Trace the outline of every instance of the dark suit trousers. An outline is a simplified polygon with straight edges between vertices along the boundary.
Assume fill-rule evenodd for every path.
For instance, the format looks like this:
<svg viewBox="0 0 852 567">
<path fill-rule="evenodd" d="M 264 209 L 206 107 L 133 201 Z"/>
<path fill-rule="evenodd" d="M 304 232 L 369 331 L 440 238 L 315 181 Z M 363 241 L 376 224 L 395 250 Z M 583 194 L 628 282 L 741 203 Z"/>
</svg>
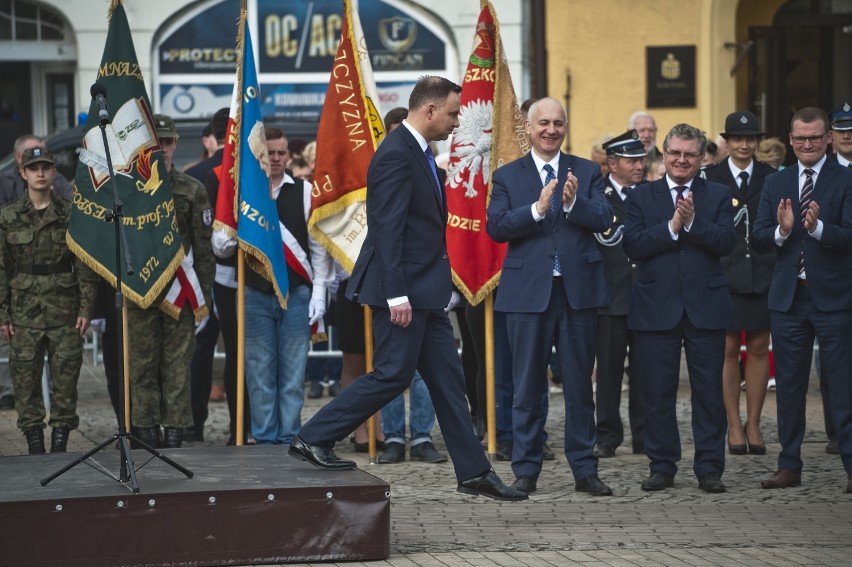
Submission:
<svg viewBox="0 0 852 567">
<path fill-rule="evenodd" d="M 645 449 L 650 461 L 650 470 L 674 476 L 677 471 L 677 463 L 681 458 L 681 444 L 678 430 L 676 405 L 680 374 L 681 347 L 685 349 L 691 391 L 692 427 L 695 450 L 693 470 L 698 477 L 708 473 L 723 474 L 725 461 L 725 441 L 727 422 L 722 393 L 722 372 L 724 361 L 725 329 L 709 330 L 695 328 L 684 313 L 681 323 L 669 331 L 635 331 L 635 337 L 639 369 L 645 389 L 646 420 L 645 425 Z"/>
<path fill-rule="evenodd" d="M 627 316 L 599 315 L 597 325 L 596 415 L 597 421 L 597 444 L 616 448 L 624 442 L 624 429 L 620 412 L 621 390 L 624 372 L 624 363 L 628 355 L 628 344 L 631 348 L 629 357 L 630 373 L 628 409 L 633 448 L 638 449 L 642 448 L 644 443 L 644 393 L 631 333 L 627 326 Z"/>
<path fill-rule="evenodd" d="M 770 311 L 770 322 L 776 373 L 776 395 L 779 439 L 782 449 L 778 459 L 778 467 L 798 473 L 802 472 L 801 448 L 805 427 L 805 409 L 815 336 L 819 342 L 820 356 L 831 405 L 829 409 L 847 474 L 852 474 L 852 348 L 852 311 L 822 312 L 814 307 L 808 287 L 797 287 L 791 308 L 786 312 Z"/>
<path fill-rule="evenodd" d="M 513 374 L 515 389 L 513 408 L 513 439 L 512 469 L 516 476 L 524 475 L 537 478 L 541 470 L 543 440 L 542 433 L 546 417 L 543 411 L 542 390 L 546 385 L 546 372 L 555 338 L 563 386 L 565 409 L 565 453 L 574 476 L 578 480 L 597 474 L 598 459 L 593 455 L 595 439 L 595 418 L 591 376 L 593 372 L 597 313 L 595 309 L 574 310 L 568 303 L 561 280 L 553 282 L 548 308 L 543 313 L 507 313 L 507 326 L 514 359 Z"/>
<path fill-rule="evenodd" d="M 329 447 L 346 437 L 361 423 L 407 389 L 417 368 L 428 387 L 443 436 L 459 481 L 467 480 L 489 470 L 491 466 L 479 441 L 475 436 L 465 396 L 465 385 L 463 371 L 448 315 L 442 310 L 414 310 L 411 324 L 406 328 L 390 323 L 389 308 L 373 308 L 374 358 L 374 371 L 360 377 L 324 407 L 302 427 L 299 435 L 307 444 Z"/>
</svg>

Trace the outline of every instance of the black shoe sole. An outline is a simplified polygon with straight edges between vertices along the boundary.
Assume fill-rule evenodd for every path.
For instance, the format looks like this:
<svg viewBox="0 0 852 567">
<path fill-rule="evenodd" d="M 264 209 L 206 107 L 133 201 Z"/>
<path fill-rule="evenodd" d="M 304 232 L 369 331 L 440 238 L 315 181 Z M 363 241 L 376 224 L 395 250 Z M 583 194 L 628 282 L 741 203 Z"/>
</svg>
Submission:
<svg viewBox="0 0 852 567">
<path fill-rule="evenodd" d="M 482 492 L 475 489 L 471 489 L 457 486 L 457 492 L 473 496 L 481 496 L 490 498 L 495 500 L 502 501 L 519 501 L 528 500 L 528 496 L 526 494 L 521 498 L 512 498 L 502 497 Z"/>
<path fill-rule="evenodd" d="M 357 469 L 357 465 L 354 463 L 350 465 L 339 467 L 329 467 L 316 464 L 292 449 L 288 449 L 288 454 L 293 457 L 299 460 L 306 462 L 319 469 L 324 470 L 350 470 Z"/>
</svg>

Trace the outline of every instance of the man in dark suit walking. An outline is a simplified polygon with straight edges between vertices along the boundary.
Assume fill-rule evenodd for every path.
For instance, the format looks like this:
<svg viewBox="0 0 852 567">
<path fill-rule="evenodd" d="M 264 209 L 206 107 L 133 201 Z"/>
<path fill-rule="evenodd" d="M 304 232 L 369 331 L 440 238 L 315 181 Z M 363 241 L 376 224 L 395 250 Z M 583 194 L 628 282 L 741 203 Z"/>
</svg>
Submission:
<svg viewBox="0 0 852 567">
<path fill-rule="evenodd" d="M 642 484 L 642 490 L 654 491 L 672 487 L 681 453 L 676 414 L 676 401 L 680 370 L 681 348 L 685 348 L 691 389 L 693 438 L 695 446 L 694 471 L 699 480 L 699 487 L 706 492 L 723 492 L 727 489 L 720 479 L 724 470 L 726 421 L 722 392 L 722 373 L 725 343 L 725 329 L 734 323 L 734 312 L 728 284 L 719 258 L 730 253 L 736 242 L 730 190 L 723 185 L 705 181 L 698 176 L 707 141 L 701 131 L 687 124 L 678 124 L 667 134 L 663 146 L 666 177 L 639 187 L 629 195 L 623 246 L 627 255 L 639 265 L 627 324 L 634 332 L 640 376 L 646 391 L 645 449 L 650 461 L 650 475 Z"/>
<path fill-rule="evenodd" d="M 593 455 L 595 424 L 591 376 L 594 365 L 596 310 L 611 301 L 601 255 L 595 245 L 594 233 L 603 231 L 611 225 L 612 211 L 604 196 L 600 167 L 595 162 L 560 152 L 567 128 L 565 108 L 554 98 L 544 98 L 531 105 L 526 125 L 532 145 L 531 153 L 495 170 L 486 231 L 496 242 L 508 242 L 495 309 L 507 313 L 507 328 L 513 355 L 514 394 L 512 467 L 517 479 L 512 486 L 526 493 L 535 492 L 542 465 L 544 417 L 540 400 L 553 345 L 555 340 L 565 399 L 565 452 L 575 479 L 575 489 L 600 497 L 613 493 L 598 477 L 598 459 Z"/>
<path fill-rule="evenodd" d="M 612 224 L 606 231 L 595 235 L 605 265 L 608 283 L 612 292 L 612 300 L 610 304 L 598 310 L 596 348 L 596 404 L 597 438 L 594 454 L 599 458 L 615 457 L 616 449 L 624 442 L 624 428 L 620 412 L 621 392 L 625 369 L 625 359 L 629 360 L 630 371 L 628 412 L 634 454 L 644 454 L 644 396 L 632 334 L 627 325 L 636 264 L 625 254 L 622 245 L 628 195 L 644 179 L 646 149 L 636 130 L 630 130 L 602 145 L 610 173 L 607 177 L 604 193 L 614 212 Z"/>
<path fill-rule="evenodd" d="M 802 468 L 801 449 L 805 426 L 805 402 L 812 360 L 814 337 L 819 341 L 820 356 L 831 405 L 830 412 L 847 478 L 846 492 L 852 492 L 852 348 L 852 288 L 849 283 L 852 272 L 852 172 L 825 155 L 832 136 L 828 118 L 822 109 L 807 107 L 796 112 L 791 121 L 790 142 L 799 163 L 766 178 L 755 227 L 755 246 L 777 250 L 777 260 L 769 292 L 770 327 L 776 364 L 776 389 L 779 438 L 782 449 L 778 459 L 778 470 L 761 484 L 763 488 L 786 488 L 800 485 Z"/>
<path fill-rule="evenodd" d="M 527 495 L 506 486 L 495 474 L 474 431 L 466 401 L 463 371 L 445 308 L 451 299 L 451 274 L 446 245 L 446 199 L 428 142 L 446 139 L 458 125 L 461 87 L 441 77 L 421 77 L 410 95 L 408 118 L 384 139 L 370 163 L 367 182 L 367 210 L 369 231 L 350 279 L 347 296 L 373 308 L 374 371 L 359 378 L 308 421 L 290 446 L 290 454 L 324 469 L 353 469 L 356 463 L 336 457 L 332 446 L 406 389 L 417 369 L 427 384 L 459 484 L 458 491 L 503 500 L 524 500 Z"/>
</svg>

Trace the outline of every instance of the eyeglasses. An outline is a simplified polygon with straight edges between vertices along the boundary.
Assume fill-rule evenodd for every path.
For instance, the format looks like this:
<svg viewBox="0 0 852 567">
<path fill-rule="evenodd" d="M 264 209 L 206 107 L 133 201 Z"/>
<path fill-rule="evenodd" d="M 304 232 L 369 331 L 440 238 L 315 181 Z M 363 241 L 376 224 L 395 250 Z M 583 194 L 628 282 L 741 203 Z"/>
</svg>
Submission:
<svg viewBox="0 0 852 567">
<path fill-rule="evenodd" d="M 809 136 L 790 136 L 792 143 L 799 145 L 802 145 L 806 142 L 810 142 L 813 144 L 819 144 L 827 133 L 827 131 L 819 135 Z"/>
<path fill-rule="evenodd" d="M 667 155 L 674 158 L 678 160 L 682 158 L 688 160 L 694 160 L 698 158 L 704 154 L 700 153 L 683 152 L 675 151 L 664 151 Z"/>
</svg>

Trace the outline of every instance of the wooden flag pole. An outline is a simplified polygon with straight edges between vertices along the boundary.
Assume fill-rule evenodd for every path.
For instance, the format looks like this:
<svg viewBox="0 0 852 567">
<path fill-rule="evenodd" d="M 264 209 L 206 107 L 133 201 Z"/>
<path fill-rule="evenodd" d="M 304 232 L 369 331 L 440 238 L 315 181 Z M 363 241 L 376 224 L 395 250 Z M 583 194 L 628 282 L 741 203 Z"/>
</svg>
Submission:
<svg viewBox="0 0 852 567">
<path fill-rule="evenodd" d="M 366 372 L 369 373 L 373 371 L 373 353 L 374 343 L 372 331 L 372 310 L 367 306 L 363 305 L 364 315 L 365 349 Z M 369 464 L 373 465 L 377 464 L 377 444 L 376 440 L 378 423 L 377 414 L 373 414 L 367 421 L 368 445 Z"/>
<path fill-rule="evenodd" d="M 237 265 L 237 353 L 236 416 L 236 437 L 235 442 L 237 446 L 243 445 L 244 433 L 245 368 L 244 360 L 245 338 L 245 270 L 244 251 L 238 248 Z"/>
<path fill-rule="evenodd" d="M 493 309 L 493 292 L 485 296 L 485 353 L 486 375 L 486 398 L 487 448 L 489 458 L 492 462 L 496 461 L 497 446 L 496 437 L 496 406 L 494 366 L 494 332 Z"/>
</svg>

